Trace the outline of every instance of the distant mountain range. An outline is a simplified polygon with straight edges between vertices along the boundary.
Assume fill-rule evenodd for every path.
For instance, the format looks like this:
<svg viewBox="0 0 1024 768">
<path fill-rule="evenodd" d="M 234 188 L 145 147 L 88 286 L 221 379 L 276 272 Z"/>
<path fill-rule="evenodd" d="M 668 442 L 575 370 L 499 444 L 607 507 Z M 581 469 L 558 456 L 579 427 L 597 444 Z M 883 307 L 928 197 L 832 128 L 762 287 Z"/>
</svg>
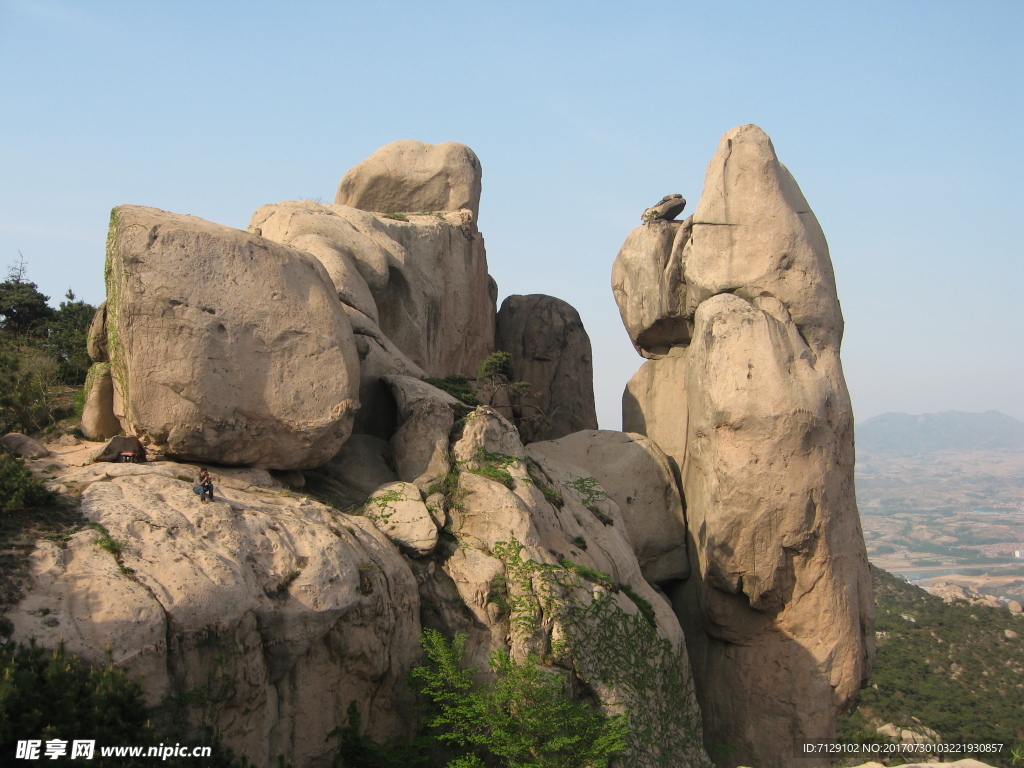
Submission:
<svg viewBox="0 0 1024 768">
<path fill-rule="evenodd" d="M 1024 423 L 999 412 L 973 413 L 950 411 L 940 413 L 913 415 L 902 413 L 887 413 L 867 420 L 856 425 L 856 444 L 858 451 L 906 454 L 925 453 L 943 450 L 992 450 L 1024 452 Z"/>
</svg>

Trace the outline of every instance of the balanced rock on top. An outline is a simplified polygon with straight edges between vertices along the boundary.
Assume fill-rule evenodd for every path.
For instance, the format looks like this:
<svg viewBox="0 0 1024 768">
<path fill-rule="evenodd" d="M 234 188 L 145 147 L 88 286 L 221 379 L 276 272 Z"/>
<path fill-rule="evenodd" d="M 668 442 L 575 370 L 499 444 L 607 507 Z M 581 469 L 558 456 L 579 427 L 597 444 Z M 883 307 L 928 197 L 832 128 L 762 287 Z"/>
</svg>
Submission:
<svg viewBox="0 0 1024 768">
<path fill-rule="evenodd" d="M 347 172 L 338 186 L 335 203 L 376 212 L 429 212 L 468 209 L 477 219 L 481 190 L 481 164 L 475 153 L 465 145 L 451 141 L 434 145 L 417 141 L 402 140 L 386 145 Z"/>
</svg>

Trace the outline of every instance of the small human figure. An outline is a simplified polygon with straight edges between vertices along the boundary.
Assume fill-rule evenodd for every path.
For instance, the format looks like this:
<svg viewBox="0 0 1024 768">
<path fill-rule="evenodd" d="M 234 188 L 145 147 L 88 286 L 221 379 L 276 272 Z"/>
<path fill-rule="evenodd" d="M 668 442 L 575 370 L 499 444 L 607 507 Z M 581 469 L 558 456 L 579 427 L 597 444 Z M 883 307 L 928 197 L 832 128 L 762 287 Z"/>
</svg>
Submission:
<svg viewBox="0 0 1024 768">
<path fill-rule="evenodd" d="M 201 468 L 198 479 L 198 486 L 200 490 L 201 503 L 206 504 L 209 500 L 213 500 L 214 496 L 214 488 L 211 475 L 205 468 Z"/>
</svg>

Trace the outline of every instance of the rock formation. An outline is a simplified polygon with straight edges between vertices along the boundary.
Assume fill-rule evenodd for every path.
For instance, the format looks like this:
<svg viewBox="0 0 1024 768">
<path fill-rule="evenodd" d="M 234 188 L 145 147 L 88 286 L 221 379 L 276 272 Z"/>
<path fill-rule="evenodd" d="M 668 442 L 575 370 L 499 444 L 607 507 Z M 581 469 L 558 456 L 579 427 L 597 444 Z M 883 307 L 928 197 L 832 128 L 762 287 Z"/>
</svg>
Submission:
<svg viewBox="0 0 1024 768">
<path fill-rule="evenodd" d="M 362 705 L 367 734 L 382 740 L 405 732 L 410 693 L 404 675 L 418 656 L 419 602 L 415 580 L 404 558 L 369 517 L 348 515 L 289 493 L 264 470 L 223 468 L 213 471 L 218 500 L 201 506 L 191 488 L 199 468 L 175 463 L 74 465 L 75 451 L 59 454 L 60 480 L 83 487 L 82 512 L 123 546 L 117 556 L 97 545 L 97 530 L 82 529 L 65 544 L 41 541 L 32 558 L 33 590 L 12 614 L 16 640 L 34 637 L 47 648 L 63 640 L 68 651 L 99 663 L 108 647 L 115 662 L 141 677 L 150 704 L 189 694 L 203 704 L 188 713 L 195 724 L 204 722 L 219 731 L 224 742 L 259 766 L 276 765 L 279 753 L 296 766 L 321 765 L 338 747 L 329 736 L 352 700 Z"/>
<path fill-rule="evenodd" d="M 682 265 L 682 248 L 689 240 L 692 230 L 692 217 L 682 222 L 655 220 L 631 232 L 614 261 L 612 272 L 612 291 L 620 311 L 620 316 L 638 353 L 647 358 L 661 358 L 674 347 L 689 344 L 691 328 L 686 315 L 687 294 Z"/>
<path fill-rule="evenodd" d="M 335 200 L 336 204 L 377 212 L 430 212 L 468 209 L 476 219 L 479 212 L 482 171 L 479 159 L 468 146 L 454 142 L 433 145 L 404 139 L 387 145 L 347 172 L 339 184 Z"/>
<path fill-rule="evenodd" d="M 113 210 L 107 257 L 107 301 L 90 330 L 92 369 L 83 430 L 93 438 L 123 430 L 94 459 L 114 460 L 123 444 L 149 448 L 151 464 L 95 463 L 90 446 L 52 443 L 28 462 L 56 488 L 82 490 L 82 513 L 99 527 L 37 545 L 23 601 L 8 613 L 14 640 L 58 645 L 97 663 L 109 648 L 116 662 L 143 679 L 149 703 L 181 701 L 190 726 L 210 725 L 228 746 L 261 768 L 284 762 L 303 768 L 331 765 L 338 756 L 337 729 L 354 703 L 368 737 L 384 742 L 410 738 L 417 725 L 407 674 L 421 656 L 417 635 L 423 627 L 467 635 L 467 664 L 483 665 L 496 648 L 566 673 L 572 695 L 607 713 L 630 712 L 625 766 L 711 768 L 701 735 L 732 764 L 774 768 L 789 763 L 793 738 L 830 736 L 835 714 L 868 672 L 872 632 L 866 561 L 852 494 L 852 421 L 838 354 L 842 323 L 823 237 L 796 186 L 759 130 L 748 125 L 727 134 L 709 170 L 707 190 L 691 220 L 674 222 L 685 201 L 672 195 L 648 211 L 615 260 L 613 284 L 622 319 L 645 362 L 623 397 L 627 433 L 596 430 L 590 341 L 574 308 L 551 296 L 511 296 L 495 313 L 496 292 L 477 225 L 481 164 L 464 145 L 395 142 L 344 175 L 334 205 L 290 201 L 261 207 L 245 232 L 154 209 L 123 206 Z M 509 353 L 510 379 L 531 382 L 532 394 L 511 403 L 513 421 L 489 406 L 471 407 L 422 379 L 474 372 L 496 347 Z M 197 463 L 213 465 L 216 501 L 201 506 L 193 493 Z M 542 410 L 550 429 L 536 430 L 526 404 Z"/>
<path fill-rule="evenodd" d="M 12 432 L 0 437 L 0 448 L 17 457 L 34 459 L 46 457 L 49 453 L 48 449 L 40 442 L 26 435 L 16 432 Z"/>
<path fill-rule="evenodd" d="M 105 440 L 119 433 L 122 428 L 120 422 L 114 414 L 114 386 L 109 363 L 105 362 L 93 363 L 90 368 L 85 385 L 85 401 L 82 414 L 81 431 L 86 438 L 97 440 Z"/>
<path fill-rule="evenodd" d="M 665 196 L 654 206 L 645 210 L 640 219 L 646 223 L 657 220 L 672 221 L 685 209 L 686 201 L 681 194 L 676 193 Z"/>
<path fill-rule="evenodd" d="M 358 402 L 358 359 L 349 321 L 320 262 L 307 254 L 239 230 L 150 208 L 122 206 L 112 212 L 107 258 L 107 337 L 114 388 L 114 411 L 124 428 L 154 446 L 183 459 L 284 469 L 315 466 L 333 457 L 350 433 Z"/>
<path fill-rule="evenodd" d="M 153 704 L 205 690 L 212 698 L 188 714 L 216 728 L 227 745 L 259 766 L 275 765 L 278 755 L 300 767 L 328 764 L 339 746 L 331 735 L 352 701 L 360 708 L 367 736 L 382 741 L 409 736 L 411 703 L 405 675 L 420 655 L 416 636 L 422 625 L 469 635 L 469 663 L 483 663 L 493 648 L 508 648 L 519 661 L 532 652 L 572 672 L 577 693 L 613 712 L 632 711 L 629 765 L 711 767 L 700 740 L 700 719 L 680 626 L 667 599 L 644 581 L 620 508 L 586 471 L 562 459 L 556 449 L 527 452 L 513 426 L 489 407 L 475 410 L 447 444 L 455 463 L 440 492 L 390 480 L 380 461 L 387 447 L 359 436 L 333 472 L 338 481 L 385 479 L 357 513 L 347 514 L 286 490 L 263 469 L 215 468 L 216 502 L 199 506 L 191 489 L 198 467 L 168 461 L 146 464 L 90 464 L 80 456 L 91 448 L 52 446 L 55 454 L 37 463 L 56 468 L 55 482 L 83 488 L 83 512 L 121 546 L 116 555 L 98 546 L 96 530 L 77 532 L 64 547 L 43 541 L 33 556 L 31 591 L 10 616 L 16 641 L 34 637 L 46 647 L 64 639 L 68 651 L 99 662 L 110 647 L 115 662 L 143 676 L 147 697 Z M 426 388 L 410 408 L 432 396 Z M 438 535 L 445 520 L 448 539 Z"/>
<path fill-rule="evenodd" d="M 867 677 L 873 652 L 870 576 L 853 491 L 853 422 L 839 358 L 842 323 L 827 246 L 821 230 L 791 175 L 777 160 L 769 138 L 754 125 L 727 132 L 708 168 L 703 195 L 688 228 L 655 221 L 630 235 L 614 266 L 613 286 L 626 327 L 637 348 L 651 358 L 629 384 L 624 397 L 624 428 L 650 435 L 671 457 L 681 480 L 690 535 L 692 577 L 674 591 L 673 602 L 686 633 L 709 749 L 732 748 L 723 765 L 785 766 L 791 758 L 777 746 L 800 738 L 823 738 L 834 733 L 835 717 Z"/>
<path fill-rule="evenodd" d="M 457 373 L 474 376 L 477 363 L 493 351 L 495 300 L 491 293 L 483 239 L 471 215 L 465 210 L 395 216 L 375 214 L 342 205 L 325 206 L 309 202 L 288 202 L 260 207 L 254 214 L 248 228 L 269 239 L 309 252 L 324 264 L 342 302 L 361 313 L 427 375 L 441 377 Z"/>
<path fill-rule="evenodd" d="M 566 302 L 548 295 L 510 295 L 503 302 L 497 316 L 497 348 L 510 354 L 509 365 L 513 381 L 526 381 L 531 387 L 525 396 L 513 397 L 514 421 L 524 440 L 554 439 L 581 430 L 598 428 L 593 387 L 593 368 L 591 343 L 577 311 Z"/>
<path fill-rule="evenodd" d="M 418 634 L 422 626 L 468 635 L 468 663 L 483 664 L 496 648 L 568 672 L 573 695 L 608 713 L 630 712 L 629 765 L 709 768 L 682 630 L 667 597 L 644 578 L 668 585 L 686 574 L 681 505 L 669 462 L 646 437 L 594 432 L 525 448 L 522 433 L 490 407 L 471 408 L 422 379 L 469 374 L 495 349 L 497 287 L 487 274 L 483 240 L 476 227 L 480 174 L 476 157 L 464 146 L 398 142 L 346 174 L 335 205 L 288 201 L 259 208 L 246 232 L 154 209 L 122 206 L 113 211 L 107 259 L 107 300 L 89 331 L 92 366 L 83 431 L 95 439 L 125 430 L 101 449 L 57 443 L 32 464 L 57 489 L 82 491 L 82 512 L 98 528 L 78 530 L 66 544 L 42 541 L 34 554 L 26 597 L 8 614 L 16 640 L 58 645 L 95 663 L 110 649 L 115 662 L 141 678 L 158 720 L 171 718 L 166 702 L 180 701 L 189 726 L 211 726 L 227 746 L 262 768 L 284 762 L 303 768 L 331 765 L 338 756 L 337 730 L 354 703 L 368 737 L 381 742 L 408 739 L 417 727 L 408 673 L 421 656 Z M 551 296 L 524 296 L 506 301 L 498 336 L 510 351 L 516 379 L 531 380 L 556 437 L 596 425 L 589 340 L 575 309 Z M 201 506 L 192 489 L 199 467 L 212 467 L 216 499 Z M 126 445 L 142 454 L 144 444 L 155 462 L 114 464 Z"/>
<path fill-rule="evenodd" d="M 651 583 L 664 584 L 688 577 L 690 568 L 687 553 L 686 528 L 681 499 L 675 477 L 668 459 L 655 442 L 641 435 L 605 430 L 588 430 L 577 432 L 559 439 L 531 444 L 528 449 L 530 457 L 546 457 L 581 467 L 580 477 L 593 476 L 622 513 L 629 538 L 645 579 Z"/>
</svg>

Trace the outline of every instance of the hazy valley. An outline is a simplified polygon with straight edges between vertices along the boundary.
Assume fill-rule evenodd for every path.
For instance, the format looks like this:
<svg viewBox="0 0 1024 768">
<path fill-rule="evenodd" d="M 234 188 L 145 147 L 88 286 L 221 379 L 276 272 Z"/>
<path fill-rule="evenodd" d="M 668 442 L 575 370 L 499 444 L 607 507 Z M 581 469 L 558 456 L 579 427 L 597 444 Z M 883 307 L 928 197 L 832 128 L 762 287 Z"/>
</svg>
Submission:
<svg viewBox="0 0 1024 768">
<path fill-rule="evenodd" d="M 858 425 L 856 487 L 869 558 L 878 567 L 928 585 L 940 580 L 973 585 L 983 592 L 1018 601 L 1024 598 L 1024 559 L 1013 554 L 1024 549 L 1024 424 L 999 413 L 973 414 L 950 412 L 920 416 L 885 414 Z"/>
</svg>

